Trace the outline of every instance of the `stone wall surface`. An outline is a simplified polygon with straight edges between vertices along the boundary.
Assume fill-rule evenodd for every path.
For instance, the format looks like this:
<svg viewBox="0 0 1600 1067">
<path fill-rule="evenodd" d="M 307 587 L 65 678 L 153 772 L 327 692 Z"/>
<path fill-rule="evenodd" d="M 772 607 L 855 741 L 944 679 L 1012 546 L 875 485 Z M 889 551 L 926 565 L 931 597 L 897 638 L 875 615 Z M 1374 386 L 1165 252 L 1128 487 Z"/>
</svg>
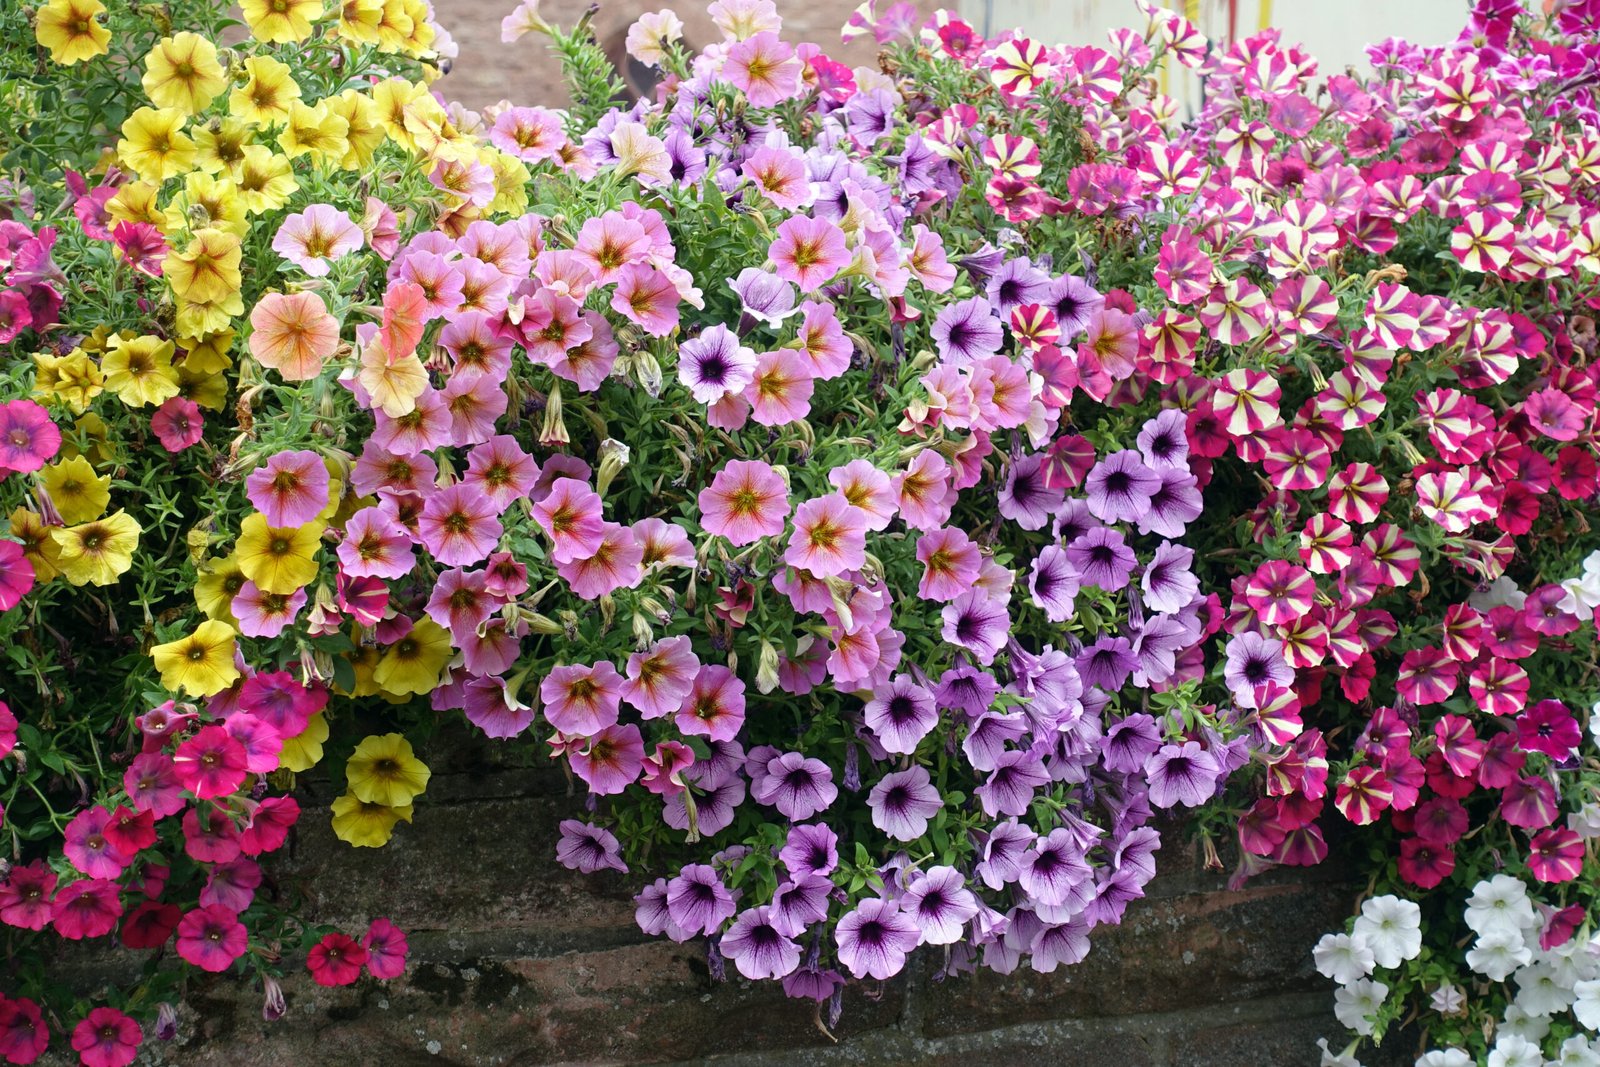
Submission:
<svg viewBox="0 0 1600 1067">
<path fill-rule="evenodd" d="M 1150 897 L 1131 905 L 1122 926 L 1095 930 L 1088 959 L 1052 974 L 980 975 L 935 981 L 936 958 L 923 949 L 899 979 L 848 987 L 838 1027 L 825 1033 L 811 1004 L 787 999 L 776 984 L 711 980 L 702 943 L 678 944 L 644 937 L 632 923 L 631 884 L 620 875 L 584 876 L 562 869 L 553 856 L 559 820 L 582 813 L 559 774 L 500 766 L 487 742 L 450 741 L 423 751 L 437 771 L 410 827 L 402 823 L 383 849 L 353 849 L 335 839 L 329 825 L 330 784 L 310 782 L 302 790 L 303 820 L 263 889 L 303 900 L 305 915 L 358 935 L 372 916 L 387 915 L 408 932 L 413 955 L 403 979 L 322 990 L 291 960 L 286 1019 L 268 1024 L 260 1015 L 261 992 L 235 980 L 202 981 L 186 996 L 179 1041 L 148 1044 L 143 1063 L 204 1067 L 523 1067 L 536 1064 L 710 1063 L 756 1067 L 862 1064 L 999 1067 L 1055 1062 L 1097 1067 L 1315 1067 L 1317 1036 L 1343 1033 L 1331 1016 L 1331 986 L 1311 967 L 1310 946 L 1349 913 L 1356 890 L 1325 871 L 1274 873 L 1238 893 L 1225 890 L 1223 873 L 1205 870 L 1181 826 L 1167 828 Z M 106 961 L 83 961 L 79 980 L 116 974 Z M 1368 1067 L 1411 1062 L 1391 1051 L 1391 1059 L 1367 1057 Z"/>
</svg>

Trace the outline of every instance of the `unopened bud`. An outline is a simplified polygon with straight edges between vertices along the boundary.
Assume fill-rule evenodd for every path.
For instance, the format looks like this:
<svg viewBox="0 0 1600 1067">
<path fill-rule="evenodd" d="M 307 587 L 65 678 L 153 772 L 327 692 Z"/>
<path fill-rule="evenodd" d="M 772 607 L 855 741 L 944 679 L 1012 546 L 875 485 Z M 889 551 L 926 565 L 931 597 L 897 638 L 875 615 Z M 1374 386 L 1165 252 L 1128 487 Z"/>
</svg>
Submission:
<svg viewBox="0 0 1600 1067">
<path fill-rule="evenodd" d="M 600 462 L 596 482 L 596 490 L 598 495 L 604 498 L 611 482 L 628 465 L 630 458 L 630 450 L 626 444 L 607 437 L 599 446 Z"/>
<path fill-rule="evenodd" d="M 770 642 L 763 640 L 760 646 L 755 682 L 757 690 L 764 695 L 770 693 L 779 686 L 779 656 L 777 650 Z"/>
<path fill-rule="evenodd" d="M 280 1020 L 286 1014 L 287 1008 L 285 998 L 280 985 L 273 977 L 265 977 L 264 982 L 264 998 L 262 1012 L 263 1019 L 269 1022 Z"/>
</svg>

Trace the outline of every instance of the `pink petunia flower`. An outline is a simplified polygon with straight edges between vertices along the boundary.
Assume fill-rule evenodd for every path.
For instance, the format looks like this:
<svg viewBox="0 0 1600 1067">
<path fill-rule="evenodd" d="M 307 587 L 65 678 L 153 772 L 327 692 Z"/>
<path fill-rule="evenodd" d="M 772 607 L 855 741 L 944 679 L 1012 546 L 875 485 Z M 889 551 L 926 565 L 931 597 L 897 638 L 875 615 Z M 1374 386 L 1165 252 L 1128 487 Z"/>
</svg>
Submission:
<svg viewBox="0 0 1600 1067">
<path fill-rule="evenodd" d="M 710 664 L 701 667 L 688 694 L 676 714 L 674 722 L 684 735 L 704 736 L 714 741 L 728 741 L 737 735 L 745 719 L 745 685 L 728 667 Z"/>
<path fill-rule="evenodd" d="M 557 564 L 557 572 L 568 584 L 574 594 L 585 600 L 595 600 L 618 589 L 635 587 L 641 579 L 643 550 L 634 537 L 630 527 L 608 522 L 603 524 L 600 540 L 592 554 L 582 560 L 572 560 Z"/>
<path fill-rule="evenodd" d="M 552 482 L 548 493 L 533 506 L 534 518 L 552 541 L 552 559 L 559 564 L 590 557 L 598 548 L 605 531 L 601 499 L 585 482 L 572 478 L 560 477 Z"/>
<path fill-rule="evenodd" d="M 733 44 L 728 50 L 722 73 L 729 83 L 744 92 L 751 105 L 760 108 L 771 107 L 798 94 L 801 87 L 802 64 L 796 56 L 794 47 L 783 41 L 775 32 L 763 31 Z"/>
<path fill-rule="evenodd" d="M 866 522 L 864 512 L 848 503 L 842 494 L 835 492 L 803 502 L 796 510 L 793 531 L 784 555 L 785 562 L 819 577 L 829 577 L 860 568 L 865 562 L 865 544 Z"/>
<path fill-rule="evenodd" d="M 313 277 L 322 277 L 328 274 L 331 262 L 361 248 L 365 241 L 365 233 L 347 214 L 328 204 L 313 204 L 303 211 L 286 217 L 272 240 L 272 249 Z"/>
<path fill-rule="evenodd" d="M 701 524 L 709 533 L 725 537 L 734 547 L 750 544 L 764 537 L 780 534 L 789 513 L 788 490 L 783 479 L 770 465 L 758 460 L 732 460 L 715 475 L 710 486 L 698 493 Z"/>
<path fill-rule="evenodd" d="M 837 275 L 850 261 L 843 230 L 834 222 L 795 215 L 779 225 L 776 236 L 769 247 L 769 253 L 779 277 L 796 284 L 804 292 L 815 292 Z"/>
<path fill-rule="evenodd" d="M 644 757 L 644 745 L 639 729 L 632 724 L 613 725 L 601 730 L 589 738 L 587 745 L 568 749 L 568 758 L 573 770 L 596 795 L 614 795 L 622 792 L 639 777 Z"/>
<path fill-rule="evenodd" d="M 213 973 L 225 972 L 245 951 L 248 944 L 248 931 L 238 918 L 236 913 L 220 905 L 214 904 L 199 907 L 187 913 L 179 924 L 177 930 L 176 950 L 183 959 L 201 969 Z"/>
<path fill-rule="evenodd" d="M 308 450 L 278 452 L 251 473 L 246 477 L 246 494 L 252 505 L 266 517 L 269 525 L 275 527 L 300 527 L 312 521 L 329 503 L 330 475 L 320 456 Z"/>
<path fill-rule="evenodd" d="M 435 491 L 428 499 L 417 521 L 417 535 L 437 562 L 451 566 L 466 566 L 486 559 L 501 536 L 502 526 L 493 505 L 483 493 L 462 482 Z"/>
<path fill-rule="evenodd" d="M 610 302 L 612 309 L 623 315 L 652 336 L 661 337 L 669 335 L 678 327 L 680 319 L 679 307 L 681 296 L 678 288 L 667 274 L 653 266 L 634 263 L 623 268 Z"/>
<path fill-rule="evenodd" d="M 540 684 L 540 693 L 547 721 L 565 735 L 592 736 L 617 722 L 622 689 L 622 678 L 609 661 L 602 660 L 591 666 L 580 664 L 554 667 Z"/>
<path fill-rule="evenodd" d="M 0 477 L 9 472 L 28 473 L 41 469 L 60 449 L 61 433 L 44 408 L 30 400 L 20 399 L 0 403 Z"/>
<path fill-rule="evenodd" d="M 151 427 L 158 440 L 167 451 L 173 453 L 182 452 L 199 441 L 203 435 L 204 419 L 199 407 L 194 401 L 182 396 L 174 396 L 166 400 L 152 416 Z"/>
</svg>

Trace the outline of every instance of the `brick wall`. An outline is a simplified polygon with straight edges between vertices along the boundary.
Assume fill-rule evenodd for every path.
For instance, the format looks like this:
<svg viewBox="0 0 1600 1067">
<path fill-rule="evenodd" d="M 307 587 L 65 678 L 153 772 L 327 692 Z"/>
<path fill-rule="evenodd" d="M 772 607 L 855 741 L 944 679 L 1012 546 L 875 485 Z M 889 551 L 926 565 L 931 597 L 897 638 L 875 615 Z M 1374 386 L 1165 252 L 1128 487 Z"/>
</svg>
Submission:
<svg viewBox="0 0 1600 1067">
<path fill-rule="evenodd" d="M 559 105 L 564 99 L 557 62 L 552 59 L 542 37 L 532 34 L 509 46 L 500 42 L 500 20 L 516 6 L 517 0 L 433 0 L 438 19 L 460 45 L 460 58 L 438 85 L 446 96 L 477 109 L 505 98 L 519 104 Z M 853 66 L 872 62 L 878 46 L 867 37 L 842 46 L 838 32 L 860 0 L 777 0 L 786 40 L 815 42 L 835 57 Z M 640 13 L 672 7 L 685 22 L 685 39 L 698 48 L 721 37 L 704 12 L 710 0 L 603 0 L 593 23 L 597 39 L 603 44 L 617 42 Z M 589 5 L 589 0 L 542 0 L 539 11 L 547 20 L 562 26 L 573 25 Z M 953 0 L 920 0 L 918 6 L 929 12 L 938 6 L 957 7 Z"/>
<path fill-rule="evenodd" d="M 647 939 L 633 926 L 629 886 L 620 876 L 584 877 L 564 870 L 552 859 L 558 821 L 578 811 L 559 775 L 501 767 L 487 743 L 469 742 L 423 753 L 438 770 L 415 815 L 383 850 L 355 850 L 332 838 L 326 805 L 334 792 L 313 782 L 301 796 L 307 808 L 291 847 L 271 870 L 268 890 L 304 898 L 309 914 L 359 933 L 370 916 L 388 915 L 410 933 L 412 964 L 401 980 L 326 991 L 300 972 L 286 983 L 289 1015 L 275 1024 L 262 1021 L 260 992 L 229 978 L 192 985 L 177 1045 L 151 1045 L 152 1062 L 197 1067 L 310 1067 L 701 1062 L 762 1067 L 797 1064 L 1036 1065 L 1042 1051 L 1083 1067 L 1293 1067 L 1316 1064 L 1315 1038 L 1340 1033 L 1331 1017 L 1331 986 L 1311 969 L 1310 946 L 1349 911 L 1354 890 L 1322 872 L 1269 876 L 1242 893 L 1227 893 L 1219 874 L 1203 871 L 1180 829 L 1172 829 L 1150 897 L 1131 906 L 1123 926 L 1096 930 L 1087 960 L 1052 974 L 984 975 L 935 982 L 924 949 L 900 979 L 849 986 L 835 1042 L 819 1029 L 812 1005 L 787 999 L 774 984 L 710 980 L 702 946 Z"/>
</svg>

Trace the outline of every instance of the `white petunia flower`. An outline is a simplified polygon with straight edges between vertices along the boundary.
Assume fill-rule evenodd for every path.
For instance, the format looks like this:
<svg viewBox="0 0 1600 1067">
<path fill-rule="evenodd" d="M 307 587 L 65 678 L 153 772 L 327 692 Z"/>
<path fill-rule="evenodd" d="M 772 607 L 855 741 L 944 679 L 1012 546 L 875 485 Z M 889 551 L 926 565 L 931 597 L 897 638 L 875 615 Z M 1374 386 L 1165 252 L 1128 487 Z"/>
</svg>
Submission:
<svg viewBox="0 0 1600 1067">
<path fill-rule="evenodd" d="M 1558 981 L 1556 968 L 1547 963 L 1536 963 L 1518 971 L 1515 976 L 1519 991 L 1515 1001 L 1516 1006 L 1531 1016 L 1546 1017 L 1566 1010 L 1573 1000 L 1573 991 Z"/>
<path fill-rule="evenodd" d="M 1577 982 L 1574 988 L 1575 999 L 1571 1009 L 1580 1024 L 1590 1032 L 1600 1031 L 1600 979 Z"/>
<path fill-rule="evenodd" d="M 1513 1002 L 1507 1006 L 1497 1030 L 1500 1035 L 1514 1035 L 1536 1045 L 1540 1044 L 1550 1031 L 1550 1021 L 1548 1017 L 1531 1015 Z"/>
<path fill-rule="evenodd" d="M 1577 811 L 1569 812 L 1567 818 L 1567 827 L 1584 839 L 1600 838 L 1600 805 L 1593 802 L 1587 802 Z M 1596 744 L 1600 747 L 1600 711 L 1596 711 L 1590 718 L 1590 731 L 1595 737 Z"/>
<path fill-rule="evenodd" d="M 1388 994 L 1390 988 L 1383 983 L 1364 978 L 1335 990 L 1335 1015 L 1346 1027 L 1362 1036 L 1371 1036 L 1374 1027 L 1375 1016 Z"/>
<path fill-rule="evenodd" d="M 1318 972 L 1344 986 L 1371 973 L 1375 964 L 1374 952 L 1363 939 L 1342 933 L 1329 933 L 1322 937 L 1313 950 L 1314 961 Z"/>
<path fill-rule="evenodd" d="M 1431 993 L 1430 1004 L 1433 1010 L 1442 1015 L 1450 1016 L 1462 1013 L 1465 1007 L 1465 996 L 1461 989 L 1446 981 Z"/>
<path fill-rule="evenodd" d="M 1519 880 L 1508 875 L 1500 874 L 1476 884 L 1464 916 L 1467 925 L 1475 932 L 1481 935 L 1503 930 L 1517 933 L 1520 939 L 1522 932 L 1537 928 L 1538 920 L 1524 884 Z"/>
<path fill-rule="evenodd" d="M 1466 961 L 1472 969 L 1494 981 L 1505 981 L 1516 969 L 1531 962 L 1531 952 L 1524 944 L 1520 933 L 1515 930 L 1497 929 L 1479 936 L 1474 948 L 1466 952 Z"/>
<path fill-rule="evenodd" d="M 1554 1062 L 1554 1067 L 1600 1067 L 1600 1051 L 1596 1050 L 1593 1043 L 1580 1036 L 1576 1035 L 1565 1040 L 1560 1047 L 1558 1058 Z"/>
<path fill-rule="evenodd" d="M 1488 1056 L 1487 1063 L 1488 1067 L 1544 1067 L 1544 1060 L 1538 1046 L 1519 1035 L 1502 1033 Z"/>
<path fill-rule="evenodd" d="M 1326 1038 L 1318 1038 L 1317 1045 L 1321 1051 L 1321 1056 L 1318 1067 L 1363 1067 L 1354 1055 L 1354 1042 L 1343 1051 L 1336 1053 L 1330 1049 Z"/>
<path fill-rule="evenodd" d="M 1468 596 L 1468 602 L 1474 609 L 1486 614 L 1495 607 L 1503 605 L 1510 605 L 1520 610 L 1524 605 L 1527 597 L 1509 577 L 1501 576 L 1480 591 L 1475 591 Z"/>
<path fill-rule="evenodd" d="M 1362 906 L 1361 916 L 1355 921 L 1353 933 L 1357 939 L 1365 939 L 1378 966 L 1393 968 L 1417 956 L 1422 947 L 1420 909 L 1416 903 L 1391 895 L 1368 899 Z"/>
<path fill-rule="evenodd" d="M 1465 1051 L 1458 1049 L 1448 1049 L 1446 1050 L 1434 1050 L 1424 1054 L 1415 1062 L 1415 1067 L 1473 1067 L 1473 1061 Z"/>
</svg>

